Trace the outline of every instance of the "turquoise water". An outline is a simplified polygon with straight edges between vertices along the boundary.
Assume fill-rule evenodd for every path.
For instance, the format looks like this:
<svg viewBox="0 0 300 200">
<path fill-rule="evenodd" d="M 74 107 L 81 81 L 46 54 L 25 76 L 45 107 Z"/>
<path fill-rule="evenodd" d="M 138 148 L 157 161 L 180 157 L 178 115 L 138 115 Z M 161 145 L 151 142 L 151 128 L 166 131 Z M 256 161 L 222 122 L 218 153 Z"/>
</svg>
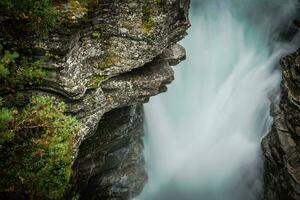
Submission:
<svg viewBox="0 0 300 200">
<path fill-rule="evenodd" d="M 146 122 L 145 154 L 149 180 L 142 194 L 135 199 L 140 200 L 256 200 L 262 193 L 262 159 L 260 147 L 261 139 L 268 130 L 272 121 L 270 114 L 270 103 L 277 100 L 281 78 L 280 72 L 277 68 L 279 59 L 293 48 L 287 43 L 279 42 L 279 34 L 283 24 L 292 16 L 295 6 L 295 1 L 291 0 L 194 0 L 192 4 L 190 17 L 192 26 L 189 32 L 189 36 L 181 43 L 187 49 L 187 60 L 175 68 L 176 81 L 169 88 L 169 92 L 154 98 L 145 106 Z"/>
</svg>

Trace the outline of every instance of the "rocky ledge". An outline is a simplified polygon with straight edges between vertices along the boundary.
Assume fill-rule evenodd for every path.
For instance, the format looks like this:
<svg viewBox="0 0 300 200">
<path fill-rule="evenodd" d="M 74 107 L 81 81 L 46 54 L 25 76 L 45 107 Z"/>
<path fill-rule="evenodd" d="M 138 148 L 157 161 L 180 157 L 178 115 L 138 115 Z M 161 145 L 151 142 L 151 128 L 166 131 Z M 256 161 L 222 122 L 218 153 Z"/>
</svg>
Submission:
<svg viewBox="0 0 300 200">
<path fill-rule="evenodd" d="M 64 198 L 69 199 L 100 199 L 107 200 L 128 199 L 137 195 L 142 189 L 147 177 L 144 167 L 142 138 L 143 132 L 143 117 L 142 104 L 148 101 L 150 97 L 166 91 L 166 85 L 172 82 L 174 77 L 171 65 L 176 65 L 185 58 L 185 49 L 176 43 L 186 35 L 186 31 L 190 25 L 188 18 L 189 0 L 150 0 L 144 1 L 134 0 L 126 1 L 94 0 L 89 9 L 81 6 L 81 1 L 71 1 L 72 7 L 64 1 L 55 1 L 57 9 L 62 11 L 64 17 L 56 28 L 51 31 L 46 39 L 35 41 L 20 41 L 19 47 L 26 50 L 30 48 L 33 57 L 38 58 L 44 62 L 43 68 L 48 74 L 42 84 L 32 84 L 18 91 L 19 95 L 36 95 L 49 96 L 53 99 L 66 102 L 66 113 L 70 114 L 78 120 L 79 126 L 74 142 L 75 155 L 72 159 L 71 189 L 67 193 Z M 21 194 L 14 194 L 10 188 L 10 193 L 0 191 L 0 198 L 11 199 L 27 199 Z M 8 27 L 4 18 L 0 18 L 1 28 Z M 9 41 L 3 31 L 0 35 L 1 41 Z M 11 93 L 3 93 L 6 99 L 10 99 Z"/>
</svg>

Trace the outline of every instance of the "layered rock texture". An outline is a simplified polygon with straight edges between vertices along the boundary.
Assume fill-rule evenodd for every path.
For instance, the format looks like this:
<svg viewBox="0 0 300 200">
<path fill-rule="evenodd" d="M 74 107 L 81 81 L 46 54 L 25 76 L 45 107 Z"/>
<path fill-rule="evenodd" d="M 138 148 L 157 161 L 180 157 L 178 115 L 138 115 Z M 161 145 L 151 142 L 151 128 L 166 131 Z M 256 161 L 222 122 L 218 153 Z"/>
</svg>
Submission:
<svg viewBox="0 0 300 200">
<path fill-rule="evenodd" d="M 105 114 L 98 125 L 97 131 L 84 140 L 80 146 L 79 152 L 76 160 L 74 164 L 74 169 L 76 172 L 75 187 L 81 191 L 81 199 L 127 199 L 138 194 L 143 188 L 147 176 L 144 168 L 142 135 L 143 135 L 143 109 L 141 105 L 132 105 L 134 106 L 124 107 L 119 109 L 115 109 Z"/>
<path fill-rule="evenodd" d="M 44 61 L 43 69 L 49 74 L 41 84 L 30 84 L 18 89 L 18 94 L 26 96 L 37 95 L 47 96 L 66 103 L 66 112 L 74 116 L 79 121 L 79 129 L 76 134 L 73 146 L 76 155 L 72 158 L 72 174 L 70 182 L 70 188 L 63 199 L 100 200 L 126 200 L 136 196 L 140 193 L 147 179 L 147 175 L 144 167 L 143 148 L 143 113 L 142 104 L 148 101 L 150 97 L 166 91 L 166 85 L 172 82 L 174 78 L 172 66 L 185 59 L 185 49 L 176 43 L 186 35 L 186 31 L 190 25 L 188 18 L 189 0 L 114 0 L 90 0 L 91 4 L 87 8 L 78 1 L 70 1 L 57 0 L 57 9 L 62 13 L 59 24 L 51 31 L 46 39 L 33 41 L 25 38 L 17 42 L 21 52 L 30 49 L 31 56 Z M 298 51 L 282 59 L 283 78 L 281 99 L 278 105 L 274 106 L 274 123 L 270 132 L 264 139 L 262 144 L 265 157 L 265 200 L 300 200 L 300 49 Z M 5 18 L 0 17 L 0 42 L 6 41 L 7 46 L 12 46 L 15 41 L 7 37 L 6 32 L 10 27 Z M 15 91 L 5 91 L 0 84 L 0 95 L 13 102 L 16 100 Z M 19 194 L 7 194 L 0 192 L 0 198 L 7 199 L 29 199 Z M 291 28 L 288 35 L 293 34 L 299 30 Z"/>
<path fill-rule="evenodd" d="M 49 73 L 43 84 L 27 86 L 18 92 L 25 95 L 36 94 L 51 97 L 65 102 L 67 106 L 67 112 L 78 119 L 80 127 L 75 138 L 74 147 L 76 154 L 73 160 L 71 188 L 65 198 L 113 200 L 128 199 L 137 195 L 142 189 L 147 177 L 144 167 L 142 138 L 143 132 L 143 118 L 142 103 L 147 102 L 150 97 L 166 91 L 166 86 L 174 79 L 171 65 L 176 65 L 185 58 L 185 49 L 176 43 L 184 37 L 189 26 L 188 16 L 189 0 L 166 0 L 162 1 L 154 0 L 141 1 L 135 0 L 125 1 L 121 0 L 113 1 L 100 0 L 93 3 L 89 9 L 81 8 L 78 1 L 78 9 L 62 11 L 65 17 L 57 27 L 43 41 L 21 41 L 20 47 L 24 49 L 30 48 L 33 56 L 45 61 L 43 68 Z M 57 5 L 59 9 L 65 5 Z"/>
<path fill-rule="evenodd" d="M 265 185 L 264 200 L 300 200 L 300 49 L 294 53 L 285 57 L 281 61 L 281 66 L 283 73 L 283 78 L 281 86 L 281 92 L 280 101 L 275 103 L 273 110 L 274 123 L 268 135 L 263 139 L 262 146 L 265 158 Z M 299 22 L 295 20 L 294 25 L 289 31 L 289 36 L 293 36 L 298 30 L 299 26 Z"/>
</svg>

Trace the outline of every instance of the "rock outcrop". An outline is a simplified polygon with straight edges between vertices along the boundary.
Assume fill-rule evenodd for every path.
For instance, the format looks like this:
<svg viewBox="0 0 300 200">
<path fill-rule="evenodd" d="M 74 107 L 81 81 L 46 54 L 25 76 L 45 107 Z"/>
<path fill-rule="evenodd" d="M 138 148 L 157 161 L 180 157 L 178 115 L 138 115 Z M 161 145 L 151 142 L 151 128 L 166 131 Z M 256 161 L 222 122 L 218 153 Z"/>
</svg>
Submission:
<svg viewBox="0 0 300 200">
<path fill-rule="evenodd" d="M 95 133 L 84 140 L 80 147 L 78 155 L 74 164 L 75 176 L 75 187 L 81 192 L 81 199 L 127 199 L 138 194 L 143 188 L 147 176 L 144 168 L 143 149 L 143 143 L 142 139 L 143 133 L 143 109 L 141 104 L 113 110 L 105 114 L 102 118 Z"/>
<path fill-rule="evenodd" d="M 24 95 L 35 94 L 51 97 L 66 102 L 67 112 L 78 119 L 80 127 L 75 138 L 74 148 L 76 153 L 73 162 L 71 188 L 66 198 L 115 200 L 128 199 L 138 194 L 141 190 L 147 177 L 144 167 L 144 162 L 142 154 L 143 146 L 141 138 L 143 133 L 143 120 L 142 103 L 147 102 L 150 97 L 166 91 L 166 85 L 172 82 L 174 77 L 171 65 L 175 65 L 185 58 L 185 49 L 176 43 L 186 35 L 186 31 L 190 25 L 188 18 L 189 0 L 150 0 L 144 1 L 134 0 L 126 1 L 96 0 L 87 8 L 82 7 L 80 1 L 76 2 L 76 7 L 68 10 L 68 5 L 58 1 L 57 9 L 61 11 L 62 15 L 59 26 L 49 33 L 48 37 L 41 41 L 20 41 L 20 47 L 25 51 L 30 47 L 32 56 L 44 61 L 43 69 L 49 74 L 42 84 L 26 86 L 17 92 Z M 11 42 L 1 32 L 0 37 L 1 41 Z"/>
<path fill-rule="evenodd" d="M 299 127 L 300 119 L 300 87 L 299 83 L 300 79 L 300 50 L 282 59 L 281 64 L 283 72 L 282 93 L 280 103 L 274 109 L 274 123 L 270 132 L 264 139 L 262 144 L 265 157 L 265 200 L 296 200 L 300 199 L 300 131 Z"/>
<path fill-rule="evenodd" d="M 264 200 L 296 200 L 300 199 L 300 119 L 300 50 L 299 50 L 281 59 L 281 66 L 283 74 L 283 78 L 281 86 L 281 92 L 280 101 L 273 104 L 273 115 L 274 121 L 271 129 L 267 136 L 263 139 L 262 144 L 265 159 L 264 174 Z M 290 24 L 288 31 L 284 35 L 286 39 L 292 39 L 299 30 L 299 22 L 297 20 Z"/>
<path fill-rule="evenodd" d="M 97 128 L 97 123 L 103 114 L 117 107 L 124 106 L 135 102 L 135 98 L 129 97 L 125 97 L 132 95 L 124 92 L 123 100 L 117 99 L 113 99 L 105 94 L 104 89 L 111 90 L 120 86 L 112 84 L 120 84 L 127 89 L 131 88 L 132 92 L 142 89 L 135 87 L 128 81 L 122 84 L 121 81 L 117 81 L 120 74 L 127 73 L 127 78 L 133 69 L 139 68 L 149 63 L 165 51 L 179 50 L 174 45 L 186 35 L 186 31 L 189 26 L 188 15 L 189 2 L 185 0 L 152 1 L 103 1 L 93 6 L 93 10 L 88 14 L 88 18 L 74 20 L 73 24 L 67 26 L 63 24 L 52 33 L 47 41 L 35 44 L 35 50 L 43 55 L 48 54 L 52 55 L 46 65 L 48 70 L 56 72 L 48 79 L 48 83 L 40 88 L 45 91 L 55 93 L 70 100 L 69 111 L 81 118 L 82 128 L 78 135 L 78 143 Z M 152 88 L 148 96 L 152 96 L 158 93 L 160 87 L 156 82 L 156 88 Z M 168 68 L 168 57 L 162 66 Z M 176 56 L 182 56 L 181 52 L 175 52 Z M 148 77 L 151 81 L 156 77 Z M 171 79 L 168 74 L 165 79 Z M 164 80 L 161 84 L 168 82 Z M 114 77 L 114 82 L 110 79 Z M 61 59 L 52 59 L 52 57 L 57 58 Z M 141 84 L 146 87 L 145 83 Z"/>
<path fill-rule="evenodd" d="M 148 101 L 149 97 L 166 91 L 166 85 L 172 82 L 173 78 L 173 71 L 170 67 L 169 63 L 175 64 L 182 60 L 184 55 L 182 46 L 175 45 L 151 62 L 142 67 L 107 80 L 101 84 L 102 91 L 109 103 L 105 108 L 112 111 L 106 112 L 94 132 L 87 135 L 79 147 L 78 154 L 73 167 L 75 192 L 79 192 L 83 199 L 128 199 L 136 195 L 140 192 L 147 177 L 144 167 L 143 154 L 143 147 L 141 139 L 143 131 L 143 116 L 141 104 Z M 176 50 L 173 57 L 167 53 L 172 52 L 176 49 L 182 49 L 178 55 Z"/>
</svg>

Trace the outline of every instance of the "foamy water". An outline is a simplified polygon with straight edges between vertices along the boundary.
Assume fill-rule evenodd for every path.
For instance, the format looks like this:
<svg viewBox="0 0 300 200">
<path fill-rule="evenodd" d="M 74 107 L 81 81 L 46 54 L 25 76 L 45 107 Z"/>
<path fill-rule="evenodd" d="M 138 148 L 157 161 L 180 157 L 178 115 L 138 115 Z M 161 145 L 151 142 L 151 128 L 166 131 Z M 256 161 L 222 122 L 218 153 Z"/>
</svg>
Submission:
<svg viewBox="0 0 300 200">
<path fill-rule="evenodd" d="M 279 59 L 290 50 L 290 45 L 278 42 L 278 37 L 281 26 L 293 13 L 295 6 L 295 0 L 207 0 L 199 1 L 195 0 L 192 4 L 190 19 L 193 27 L 189 30 L 189 36 L 183 41 L 183 45 L 187 50 L 187 60 L 175 68 L 176 80 L 170 87 L 168 93 L 153 98 L 150 103 L 145 106 L 146 120 L 145 154 L 149 180 L 142 194 L 135 199 L 141 200 L 254 200 L 258 198 L 262 191 L 262 158 L 260 148 L 260 142 L 272 122 L 270 115 L 270 99 L 274 100 L 278 92 L 281 77 L 281 73 L 277 68 Z"/>
</svg>

